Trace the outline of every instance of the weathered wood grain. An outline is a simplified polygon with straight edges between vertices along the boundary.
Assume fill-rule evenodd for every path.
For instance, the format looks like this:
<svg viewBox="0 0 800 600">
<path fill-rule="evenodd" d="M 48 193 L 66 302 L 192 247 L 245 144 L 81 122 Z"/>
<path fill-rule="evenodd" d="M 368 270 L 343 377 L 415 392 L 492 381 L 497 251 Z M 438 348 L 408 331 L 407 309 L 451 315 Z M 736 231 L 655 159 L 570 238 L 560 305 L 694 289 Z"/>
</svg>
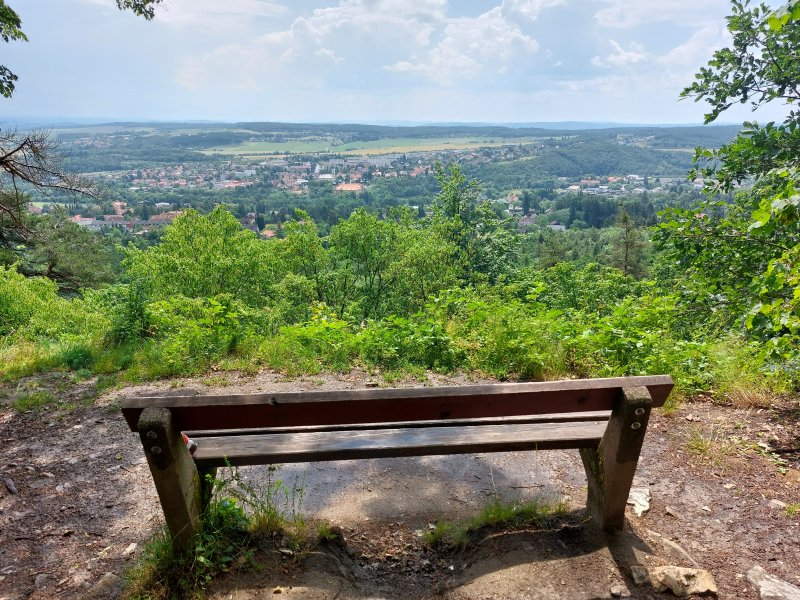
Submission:
<svg viewBox="0 0 800 600">
<path fill-rule="evenodd" d="M 324 425 L 293 427 L 259 428 L 192 430 L 185 431 L 186 435 L 198 440 L 204 437 L 210 437 L 240 435 L 265 435 L 281 433 L 324 431 L 369 430 L 400 428 L 461 426 L 474 425 L 539 423 L 550 422 L 571 422 L 608 420 L 611 410 L 606 411 L 591 411 L 583 413 L 561 413 L 549 415 L 533 415 L 502 417 L 489 417 L 477 419 L 462 419 L 375 423 Z"/>
<path fill-rule="evenodd" d="M 597 448 L 585 448 L 580 451 L 587 476 L 588 490 L 587 505 L 593 516 L 605 531 L 614 532 L 622 530 L 625 522 L 625 509 L 646 431 L 652 406 L 652 400 L 646 387 L 624 388 L 620 395 L 617 405 L 613 411 L 602 439 Z"/>
<path fill-rule="evenodd" d="M 201 510 L 201 490 L 198 471 L 187 448 L 180 431 L 175 428 L 169 410 L 162 408 L 149 408 L 142 412 L 138 425 L 140 437 L 162 507 L 173 544 L 177 550 L 181 551 L 190 547 L 199 526 L 199 517 Z"/>
<path fill-rule="evenodd" d="M 177 427 L 182 430 L 258 428 L 460 419 L 611 410 L 622 387 L 647 386 L 656 407 L 662 405 L 674 385 L 670 376 L 654 376 L 442 387 L 351 390 L 243 395 L 146 397 L 125 399 L 122 411 L 132 431 L 136 431 L 136 424 L 142 410 L 147 407 L 169 408 Z"/>
<path fill-rule="evenodd" d="M 286 433 L 267 435 L 249 435 L 200 438 L 194 458 L 199 465 L 223 466 L 227 463 L 233 465 L 268 464 L 430 455 L 593 447 L 597 446 L 606 428 L 606 420 L 581 422 L 517 424 L 389 429 Z"/>
</svg>

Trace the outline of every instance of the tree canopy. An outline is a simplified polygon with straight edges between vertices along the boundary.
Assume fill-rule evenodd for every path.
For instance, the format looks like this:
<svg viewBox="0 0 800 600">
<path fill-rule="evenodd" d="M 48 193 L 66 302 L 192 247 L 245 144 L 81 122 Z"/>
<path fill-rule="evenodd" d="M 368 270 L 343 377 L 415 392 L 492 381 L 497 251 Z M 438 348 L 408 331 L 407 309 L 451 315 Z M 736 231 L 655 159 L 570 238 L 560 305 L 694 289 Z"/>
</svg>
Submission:
<svg viewBox="0 0 800 600">
<path fill-rule="evenodd" d="M 729 211 L 716 220 L 714 211 L 698 211 L 693 216 L 684 213 L 679 236 L 707 233 L 703 243 L 707 249 L 696 248 L 698 259 L 706 253 L 718 253 L 720 249 L 754 245 L 763 260 L 754 260 L 753 265 L 762 265 L 755 273 L 750 289 L 754 303 L 746 322 L 749 328 L 763 332 L 773 343 L 773 347 L 788 347 L 789 337 L 800 333 L 800 213 L 800 111 L 790 107 L 800 99 L 800 1 L 795 0 L 774 11 L 763 4 L 751 7 L 749 2 L 734 0 L 732 4 L 732 13 L 727 19 L 733 45 L 715 52 L 709 63 L 696 74 L 694 83 L 683 90 L 681 96 L 706 101 L 711 108 L 704 121 L 711 123 L 733 105 L 749 103 L 754 110 L 771 103 L 786 103 L 789 112 L 780 124 L 747 122 L 739 135 L 730 143 L 717 150 L 697 150 L 698 173 L 704 175 L 708 192 L 729 192 L 742 182 L 753 181 L 752 193 L 741 198 L 735 211 Z M 732 251 L 721 255 L 720 260 L 741 261 L 742 253 Z"/>
</svg>

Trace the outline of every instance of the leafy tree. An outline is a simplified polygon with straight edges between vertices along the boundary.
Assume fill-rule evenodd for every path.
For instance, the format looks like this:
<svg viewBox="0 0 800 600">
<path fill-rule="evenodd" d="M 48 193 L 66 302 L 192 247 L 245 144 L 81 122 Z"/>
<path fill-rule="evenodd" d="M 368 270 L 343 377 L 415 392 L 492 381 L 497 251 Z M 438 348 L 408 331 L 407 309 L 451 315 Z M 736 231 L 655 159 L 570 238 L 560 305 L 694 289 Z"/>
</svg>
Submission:
<svg viewBox="0 0 800 600">
<path fill-rule="evenodd" d="M 337 269 L 344 269 L 352 273 L 352 279 L 360 299 L 360 317 L 369 318 L 380 312 L 382 305 L 389 300 L 389 292 L 394 283 L 389 267 L 400 252 L 397 242 L 397 224 L 392 221 L 380 220 L 374 215 L 369 214 L 362 208 L 356 211 L 346 220 L 342 221 L 332 229 L 329 240 L 337 265 Z"/>
<path fill-rule="evenodd" d="M 702 149 L 695 155 L 699 170 L 706 178 L 708 191 L 728 191 L 745 180 L 754 180 L 752 203 L 745 218 L 731 226 L 724 235 L 741 239 L 751 236 L 761 239 L 781 239 L 778 249 L 765 244 L 766 267 L 755 274 L 751 285 L 759 300 L 753 307 L 748 319 L 748 325 L 770 337 L 773 342 L 796 352 L 788 337 L 800 334 L 800 212 L 800 112 L 792 109 L 781 123 L 745 123 L 745 128 L 732 142 L 715 151 Z M 706 101 L 712 107 L 705 119 L 709 124 L 736 103 L 750 104 L 753 109 L 775 102 L 791 104 L 800 100 L 800 1 L 794 0 L 775 12 L 763 4 L 753 7 L 747 2 L 733 1 L 727 27 L 733 39 L 732 46 L 716 51 L 708 65 L 696 74 L 695 82 L 682 91 L 682 96 Z"/>
<path fill-rule="evenodd" d="M 6 4 L 4 0 L 0 0 L 0 35 L 5 43 L 18 40 L 27 42 L 27 38 L 21 29 L 21 20 L 17 13 Z M 13 93 L 18 76 L 13 73 L 5 65 L 0 65 L 0 93 L 8 99 Z"/>
<path fill-rule="evenodd" d="M 433 208 L 447 218 L 453 219 L 462 217 L 477 200 L 480 193 L 480 186 L 477 180 L 468 181 L 457 163 L 451 163 L 446 170 L 441 163 L 437 162 L 435 169 L 435 176 L 441 188 L 434 201 Z"/>
<path fill-rule="evenodd" d="M 82 288 L 95 287 L 101 284 L 114 282 L 117 277 L 121 255 L 102 235 L 88 230 L 69 220 L 63 211 L 56 211 L 48 216 L 31 218 L 30 225 L 35 242 L 26 247 L 18 266 L 19 271 L 27 275 L 42 275 L 56 281 L 61 292 L 76 293 Z"/>
<path fill-rule="evenodd" d="M 205 298 L 228 294 L 250 306 L 262 308 L 270 294 L 270 287 L 275 281 L 275 266 L 269 243 L 258 239 L 252 232 L 243 229 L 235 217 L 221 207 L 204 216 L 191 209 L 167 227 L 160 244 L 143 251 L 131 250 L 126 260 L 128 275 L 132 282 L 140 284 L 153 299 L 160 299 L 180 294 L 189 298 Z"/>
</svg>

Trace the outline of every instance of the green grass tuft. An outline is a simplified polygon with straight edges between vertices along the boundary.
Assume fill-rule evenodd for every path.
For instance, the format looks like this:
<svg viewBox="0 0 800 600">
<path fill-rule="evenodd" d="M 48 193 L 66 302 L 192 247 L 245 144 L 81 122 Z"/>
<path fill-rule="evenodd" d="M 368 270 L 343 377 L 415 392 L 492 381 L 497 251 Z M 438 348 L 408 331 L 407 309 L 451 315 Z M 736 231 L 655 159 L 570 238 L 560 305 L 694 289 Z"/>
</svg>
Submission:
<svg viewBox="0 0 800 600">
<path fill-rule="evenodd" d="M 550 503 L 539 500 L 504 502 L 497 499 L 480 511 L 478 515 L 464 522 L 458 523 L 446 521 L 437 523 L 434 528 L 426 533 L 423 539 L 425 543 L 433 547 L 439 547 L 451 549 L 462 549 L 468 545 L 476 534 L 485 528 L 492 527 L 517 528 L 533 526 L 539 528 L 547 526 L 554 518 L 565 514 L 567 508 L 564 502 Z"/>
<path fill-rule="evenodd" d="M 49 392 L 45 391 L 35 391 L 21 396 L 10 403 L 11 407 L 15 410 L 21 412 L 30 410 L 38 413 L 48 408 L 57 403 L 57 399 Z"/>
</svg>

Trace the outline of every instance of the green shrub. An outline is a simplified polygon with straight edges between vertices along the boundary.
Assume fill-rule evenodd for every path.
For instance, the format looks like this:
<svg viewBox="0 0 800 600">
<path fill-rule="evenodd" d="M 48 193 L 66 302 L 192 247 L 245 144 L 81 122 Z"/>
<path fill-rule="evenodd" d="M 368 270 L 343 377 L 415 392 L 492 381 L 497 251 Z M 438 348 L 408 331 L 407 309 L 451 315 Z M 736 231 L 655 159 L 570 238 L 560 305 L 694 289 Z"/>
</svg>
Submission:
<svg viewBox="0 0 800 600">
<path fill-rule="evenodd" d="M 365 324 L 357 336 L 357 346 L 361 357 L 366 363 L 392 369 L 414 366 L 445 371 L 451 371 L 464 365 L 465 354 L 456 344 L 454 339 L 447 332 L 444 324 L 432 317 L 418 314 L 410 318 L 392 316 Z"/>
</svg>

